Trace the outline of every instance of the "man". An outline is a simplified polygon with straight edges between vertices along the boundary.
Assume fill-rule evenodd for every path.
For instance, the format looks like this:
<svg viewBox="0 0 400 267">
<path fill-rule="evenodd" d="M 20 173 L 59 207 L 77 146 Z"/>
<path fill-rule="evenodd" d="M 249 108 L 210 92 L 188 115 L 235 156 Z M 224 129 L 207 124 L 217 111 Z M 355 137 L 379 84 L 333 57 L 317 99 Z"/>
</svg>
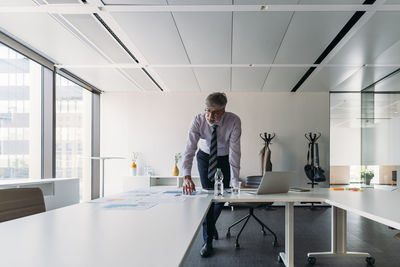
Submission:
<svg viewBox="0 0 400 267">
<path fill-rule="evenodd" d="M 214 185 L 214 176 L 217 168 L 220 168 L 224 177 L 223 183 L 225 188 L 229 187 L 230 179 L 233 185 L 238 181 L 239 177 L 241 150 L 240 151 L 241 122 L 238 116 L 229 112 L 225 112 L 225 107 L 227 103 L 227 99 L 225 93 L 211 93 L 206 99 L 206 106 L 205 113 L 199 114 L 195 117 L 191 125 L 183 160 L 183 171 L 184 175 L 183 190 L 183 194 L 190 194 L 195 190 L 195 186 L 191 178 L 191 173 L 193 158 L 198 147 L 197 160 L 201 183 L 203 188 L 208 189 L 213 189 Z M 215 227 L 215 224 L 222 210 L 224 203 L 212 203 L 203 224 L 203 234 L 204 244 L 200 252 L 202 257 L 207 257 L 211 255 L 213 250 L 212 243 L 213 237 L 218 240 L 218 234 Z"/>
</svg>

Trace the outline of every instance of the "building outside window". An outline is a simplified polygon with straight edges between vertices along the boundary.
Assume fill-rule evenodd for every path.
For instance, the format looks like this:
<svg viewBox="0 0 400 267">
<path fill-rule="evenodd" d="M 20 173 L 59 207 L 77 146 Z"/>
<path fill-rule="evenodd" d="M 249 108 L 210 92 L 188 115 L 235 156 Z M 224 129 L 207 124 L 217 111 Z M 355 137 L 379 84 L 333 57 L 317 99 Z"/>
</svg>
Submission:
<svg viewBox="0 0 400 267">
<path fill-rule="evenodd" d="M 92 93 L 72 82 L 57 74 L 56 79 L 56 178 L 80 178 L 81 200 L 89 200 L 91 196 L 91 160 L 87 158 L 91 155 L 91 135 L 92 107 Z"/>
<path fill-rule="evenodd" d="M 24 178 L 41 179 L 41 118 L 42 66 L 0 43 L 0 179 L 19 178 Z"/>
</svg>

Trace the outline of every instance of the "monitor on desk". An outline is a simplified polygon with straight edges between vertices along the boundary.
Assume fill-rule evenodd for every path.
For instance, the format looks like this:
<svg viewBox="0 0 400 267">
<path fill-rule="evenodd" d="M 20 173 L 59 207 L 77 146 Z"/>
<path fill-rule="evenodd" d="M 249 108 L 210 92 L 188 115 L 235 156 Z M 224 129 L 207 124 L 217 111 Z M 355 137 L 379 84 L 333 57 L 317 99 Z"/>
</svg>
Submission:
<svg viewBox="0 0 400 267">
<path fill-rule="evenodd" d="M 251 194 L 255 194 L 259 195 L 266 194 L 283 193 L 287 193 L 297 173 L 293 172 L 280 172 L 272 171 L 270 172 L 265 172 L 263 177 L 257 190 L 258 191 L 252 192 L 248 192 Z"/>
</svg>

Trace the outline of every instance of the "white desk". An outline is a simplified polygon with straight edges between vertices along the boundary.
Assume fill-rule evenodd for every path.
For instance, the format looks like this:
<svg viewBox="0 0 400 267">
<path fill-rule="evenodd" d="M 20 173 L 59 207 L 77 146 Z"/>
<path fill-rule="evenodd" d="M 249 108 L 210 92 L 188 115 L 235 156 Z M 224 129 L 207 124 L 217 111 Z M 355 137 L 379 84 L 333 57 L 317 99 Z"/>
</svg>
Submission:
<svg viewBox="0 0 400 267">
<path fill-rule="evenodd" d="M 285 202 L 285 251 L 279 254 L 279 259 L 282 260 L 285 265 L 290 267 L 294 266 L 294 202 L 325 202 L 328 189 L 325 190 L 317 190 L 310 192 L 291 192 L 283 194 L 257 195 L 249 194 L 245 192 L 241 192 L 240 196 L 236 196 L 232 197 L 231 194 L 221 198 L 216 198 L 212 201 L 219 202 L 229 202 L 233 203 L 246 202 Z"/>
<path fill-rule="evenodd" d="M 400 203 L 400 192 L 375 189 L 367 189 L 363 192 L 337 191 L 328 191 L 327 193 L 325 202 L 332 205 L 331 234 L 331 251 L 327 252 L 320 252 L 308 253 L 308 258 L 309 262 L 315 262 L 316 259 L 322 257 L 363 257 L 370 261 L 374 262 L 374 260 L 369 253 L 359 252 L 347 252 L 347 211 L 353 212 L 357 214 L 375 221 L 395 228 L 400 230 L 400 214 L 398 211 L 398 203 Z"/>
<path fill-rule="evenodd" d="M 280 257 L 286 266 L 294 266 L 294 215 L 293 202 L 325 202 L 332 205 L 331 246 L 331 251 L 327 252 L 320 252 L 308 253 L 309 262 L 315 263 L 316 259 L 322 257 L 354 257 L 371 258 L 370 253 L 360 252 L 347 252 L 347 211 L 353 212 L 362 216 L 395 228 L 400 229 L 400 213 L 398 213 L 398 203 L 400 203 L 400 192 L 374 189 L 367 189 L 363 192 L 341 191 L 335 191 L 325 188 L 317 188 L 310 192 L 301 192 L 294 193 L 265 195 L 261 196 L 251 195 L 244 192 L 238 197 L 234 198 L 227 196 L 223 198 L 212 200 L 220 202 L 285 202 L 285 252 L 280 253 Z"/>
<path fill-rule="evenodd" d="M 116 210 L 108 210 L 100 209 L 97 203 L 84 203 L 0 224 L 0 266 L 30 266 L 34 267 L 73 266 L 81 267 L 136 266 L 180 266 L 199 230 L 213 197 L 211 194 L 206 198 L 196 198 L 187 200 L 183 203 L 161 204 L 144 211 Z M 350 211 L 396 228 L 400 228 L 400 215 L 397 211 L 400 200 L 400 192 L 373 190 L 363 192 L 333 191 L 326 189 L 317 189 L 312 192 L 279 194 L 259 196 L 252 195 L 242 192 L 239 197 L 226 196 L 213 201 L 246 202 L 285 202 L 285 252 L 279 254 L 286 266 L 294 266 L 294 214 L 293 202 L 326 202 L 332 205 L 332 251 L 317 254 L 309 253 L 310 257 L 331 256 L 351 256 L 346 250 L 346 211 Z M 353 256 L 368 256 L 368 252 Z"/>
<path fill-rule="evenodd" d="M 211 202 L 211 195 L 207 198 L 192 198 L 180 203 L 171 203 L 159 204 L 147 210 L 109 210 L 100 208 L 101 203 L 84 203 L 6 222 L 0 224 L 0 266 L 15 267 L 95 267 L 168 266 L 175 267 L 181 264 L 199 230 L 205 214 Z"/>
</svg>

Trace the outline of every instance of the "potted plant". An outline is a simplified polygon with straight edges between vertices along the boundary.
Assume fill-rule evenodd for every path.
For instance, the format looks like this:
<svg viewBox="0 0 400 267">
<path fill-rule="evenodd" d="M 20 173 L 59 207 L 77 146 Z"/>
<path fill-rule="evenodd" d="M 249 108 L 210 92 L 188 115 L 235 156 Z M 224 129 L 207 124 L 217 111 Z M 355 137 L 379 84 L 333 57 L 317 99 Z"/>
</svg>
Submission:
<svg viewBox="0 0 400 267">
<path fill-rule="evenodd" d="M 361 175 L 361 179 L 362 183 L 365 183 L 366 185 L 370 185 L 370 183 L 374 176 L 374 172 L 371 170 L 366 169 L 368 168 L 362 168 L 360 173 Z"/>
</svg>

